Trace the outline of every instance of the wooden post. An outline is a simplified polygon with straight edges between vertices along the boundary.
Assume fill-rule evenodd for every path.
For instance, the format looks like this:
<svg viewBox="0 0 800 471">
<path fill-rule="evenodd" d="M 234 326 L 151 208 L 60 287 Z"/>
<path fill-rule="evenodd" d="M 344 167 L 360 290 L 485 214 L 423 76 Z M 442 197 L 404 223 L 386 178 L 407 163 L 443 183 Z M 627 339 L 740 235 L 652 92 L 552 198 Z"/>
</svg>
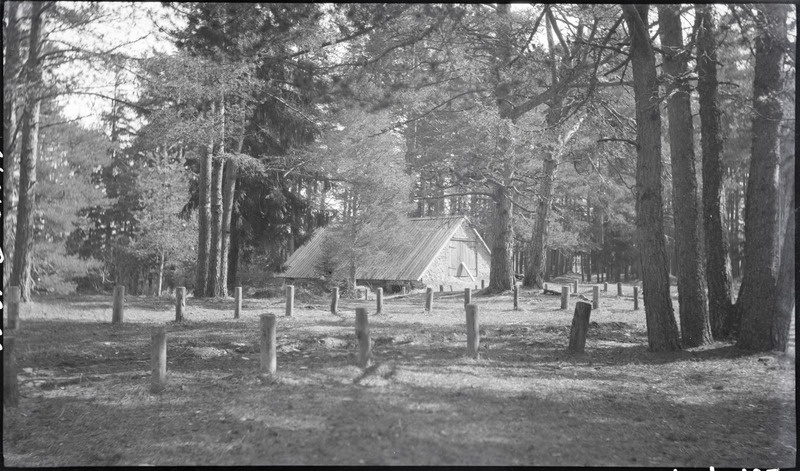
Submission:
<svg viewBox="0 0 800 471">
<path fill-rule="evenodd" d="M 340 293 L 339 292 L 339 288 L 337 287 L 332 289 L 331 305 L 330 309 L 332 314 L 337 314 L 338 310 L 338 305 Z"/>
<path fill-rule="evenodd" d="M 19 398 L 17 381 L 17 368 L 15 350 L 15 336 L 4 336 L 3 341 L 3 358 L 4 362 L 3 377 L 3 404 L 7 407 L 17 407 Z"/>
<path fill-rule="evenodd" d="M 262 373 L 273 374 L 276 372 L 277 363 L 276 352 L 276 315 L 269 313 L 260 315 L 260 370 Z"/>
<path fill-rule="evenodd" d="M 464 303 L 465 307 L 466 305 L 471 303 L 471 292 L 472 292 L 471 288 L 465 288 L 464 293 Z"/>
<path fill-rule="evenodd" d="M 440 284 L 439 287 L 439 292 L 444 292 L 444 286 Z"/>
<path fill-rule="evenodd" d="M 577 279 L 573 281 L 573 293 L 577 293 L 578 291 L 578 281 Z"/>
<path fill-rule="evenodd" d="M 568 286 L 562 286 L 561 295 L 561 309 L 568 309 L 569 299 L 570 287 Z"/>
<path fill-rule="evenodd" d="M 358 366 L 362 368 L 367 368 L 371 362 L 371 344 L 368 321 L 367 310 L 364 308 L 356 308 L 356 335 L 359 346 L 359 351 L 357 361 Z"/>
<path fill-rule="evenodd" d="M 449 285 L 449 291 L 452 292 L 453 290 L 453 286 L 451 285 Z"/>
<path fill-rule="evenodd" d="M 595 285 L 592 287 L 593 295 L 592 308 L 595 309 L 599 308 L 599 286 Z"/>
<path fill-rule="evenodd" d="M 235 298 L 234 313 L 234 319 L 239 319 L 241 314 L 242 306 L 242 287 L 238 285 L 235 289 L 234 298 Z"/>
<path fill-rule="evenodd" d="M 483 278 L 481 281 L 481 288 L 482 290 L 485 289 L 485 281 Z"/>
<path fill-rule="evenodd" d="M 123 323 L 123 314 L 125 291 L 125 285 L 117 285 L 114 290 L 114 295 L 112 313 L 112 324 Z"/>
<path fill-rule="evenodd" d="M 513 310 L 519 310 L 519 283 L 515 282 L 513 288 Z"/>
<path fill-rule="evenodd" d="M 381 288 L 377 288 L 376 293 L 376 314 L 380 314 L 382 313 L 383 301 L 383 289 Z"/>
<path fill-rule="evenodd" d="M 547 283 L 543 283 L 543 290 L 546 290 L 544 291 L 548 290 L 548 285 Z"/>
<path fill-rule="evenodd" d="M 617 296 L 622 296 L 622 283 L 617 282 Z"/>
<path fill-rule="evenodd" d="M 164 390 L 166 386 L 166 356 L 167 352 L 166 347 L 166 329 L 163 327 L 157 327 L 152 329 L 151 344 L 151 371 L 152 369 L 150 393 L 158 393 Z"/>
<path fill-rule="evenodd" d="M 185 287 L 177 287 L 176 290 L 175 320 L 175 321 L 180 322 L 184 320 L 185 299 L 186 289 Z"/>
<path fill-rule="evenodd" d="M 474 359 L 479 359 L 479 352 L 480 336 L 479 325 L 478 306 L 474 304 L 468 304 L 466 307 L 467 341 L 467 355 Z"/>
<path fill-rule="evenodd" d="M 285 316 L 290 317 L 293 315 L 294 295 L 294 285 L 286 285 L 286 305 Z"/>
<path fill-rule="evenodd" d="M 606 282 L 604 282 L 604 286 L 603 291 L 606 292 L 608 291 L 608 283 Z"/>
<path fill-rule="evenodd" d="M 576 353 L 583 353 L 585 348 L 586 336 L 589 325 L 590 314 L 592 309 L 591 304 L 582 301 L 576 303 L 570 334 L 570 339 L 568 349 L 569 352 Z"/>
<path fill-rule="evenodd" d="M 407 294 L 407 291 L 406 286 L 403 286 L 402 289 L 402 294 L 405 295 Z"/>
<path fill-rule="evenodd" d="M 20 288 L 17 286 L 10 286 L 6 303 L 6 308 L 8 313 L 7 326 L 8 330 L 18 329 L 19 323 Z"/>
<path fill-rule="evenodd" d="M 433 293 L 433 289 L 429 286 L 426 291 L 425 306 L 425 310 L 430 313 L 432 310 Z"/>
<path fill-rule="evenodd" d="M 639 290 L 638 286 L 634 286 L 633 288 L 634 306 L 634 310 L 638 310 L 639 309 L 638 304 L 639 298 Z"/>
</svg>

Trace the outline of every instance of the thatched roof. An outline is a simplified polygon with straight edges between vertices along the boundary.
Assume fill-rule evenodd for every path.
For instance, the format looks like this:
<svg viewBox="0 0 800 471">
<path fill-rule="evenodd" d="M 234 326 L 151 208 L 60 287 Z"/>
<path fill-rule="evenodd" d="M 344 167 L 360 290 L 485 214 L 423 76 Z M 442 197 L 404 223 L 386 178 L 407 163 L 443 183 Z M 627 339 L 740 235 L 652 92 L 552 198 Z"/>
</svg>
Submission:
<svg viewBox="0 0 800 471">
<path fill-rule="evenodd" d="M 392 280 L 413 281 L 420 280 L 437 255 L 453 236 L 460 226 L 464 226 L 465 232 L 473 232 L 477 241 L 489 252 L 488 248 L 465 216 L 410 218 L 405 225 L 397 228 L 403 240 L 414 242 L 410 247 L 397 248 L 385 247 L 387 254 L 382 261 L 365 267 L 359 267 L 358 279 L 367 280 Z M 286 271 L 276 276 L 287 278 L 316 279 L 323 275 L 318 268 L 321 264 L 323 243 L 325 228 L 317 230 L 307 243 L 294 252 L 285 263 Z"/>
</svg>

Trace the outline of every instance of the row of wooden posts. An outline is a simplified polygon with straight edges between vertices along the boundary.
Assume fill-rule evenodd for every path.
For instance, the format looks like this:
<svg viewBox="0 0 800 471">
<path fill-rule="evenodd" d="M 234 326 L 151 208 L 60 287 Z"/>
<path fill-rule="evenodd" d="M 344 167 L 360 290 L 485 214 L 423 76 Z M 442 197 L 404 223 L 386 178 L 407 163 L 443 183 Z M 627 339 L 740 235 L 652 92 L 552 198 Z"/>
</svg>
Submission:
<svg viewBox="0 0 800 471">
<path fill-rule="evenodd" d="M 123 319 L 123 314 L 125 286 L 117 286 L 114 291 L 114 298 L 112 316 L 112 323 L 121 323 Z M 186 287 L 177 287 L 176 292 L 176 321 L 180 323 L 184 318 Z M 570 292 L 577 293 L 578 283 L 576 279 L 572 286 L 566 285 L 561 287 L 561 309 L 568 309 Z M 285 287 L 286 295 L 285 315 L 290 318 L 293 314 L 294 304 L 294 286 L 289 284 Z M 235 287 L 234 319 L 239 319 L 242 305 L 242 287 Z M 17 287 L 17 294 L 15 310 L 9 309 L 9 328 L 16 328 L 18 314 L 19 292 Z M 333 288 L 332 293 L 331 305 L 330 309 L 332 313 L 337 314 L 340 295 L 339 288 Z M 376 314 L 381 314 L 383 310 L 383 288 L 376 288 Z M 432 312 L 433 306 L 433 289 L 429 286 L 426 291 L 425 302 L 425 311 Z M 592 303 L 592 309 L 599 309 L 599 285 L 592 285 L 593 294 Z M 513 288 L 513 309 L 518 311 L 520 286 L 517 282 Z M 633 286 L 633 298 L 634 310 L 639 310 L 639 287 Z M 471 304 L 472 288 L 464 288 L 464 306 Z M 617 282 L 617 295 L 622 297 L 622 284 Z M 608 292 L 608 283 L 604 283 L 603 291 Z M 544 289 L 548 291 L 548 284 L 544 283 Z M 443 292 L 443 285 L 440 285 L 440 292 Z M 14 312 L 14 320 L 12 325 L 12 312 Z M 13 302 L 13 290 L 10 302 Z"/>
<path fill-rule="evenodd" d="M 576 294 L 578 286 L 577 280 L 573 283 L 572 287 L 568 285 L 561 286 L 561 309 L 567 309 L 570 292 L 571 289 Z M 599 308 L 599 285 L 592 285 L 592 308 L 595 309 Z M 633 286 L 633 310 L 639 310 L 639 297 L 640 291 L 638 286 Z M 621 283 L 617 283 L 617 296 L 623 296 Z M 518 291 L 515 285 L 515 296 L 514 309 L 517 309 L 517 293 Z M 608 283 L 604 283 L 604 292 L 608 292 Z M 548 284 L 546 282 L 543 289 L 548 290 Z"/>
<path fill-rule="evenodd" d="M 273 374 L 277 371 L 276 339 L 277 319 L 275 314 L 268 313 L 260 315 L 260 373 Z M 166 386 L 166 327 L 153 328 L 151 348 L 151 392 L 162 392 Z M 356 364 L 361 368 L 368 368 L 372 363 L 373 358 L 367 308 L 355 308 L 355 332 L 358 345 Z M 570 333 L 569 345 L 567 351 L 573 353 L 583 353 L 585 349 L 586 335 L 588 331 L 590 315 L 592 308 L 588 302 L 577 302 L 575 308 Z M 466 355 L 476 360 L 480 358 L 480 336 L 479 307 L 474 304 L 466 304 Z"/>
<path fill-rule="evenodd" d="M 153 329 L 151 340 L 151 392 L 161 392 L 166 387 L 166 328 L 161 326 Z M 276 316 L 272 314 L 263 314 L 260 318 L 260 341 L 261 345 L 260 371 L 270 374 L 275 373 L 277 367 L 276 346 Z M 589 317 L 593 306 L 585 302 L 577 302 L 571 326 L 568 352 L 583 353 L 589 324 Z M 14 335 L 4 338 L 4 358 L 6 362 L 4 370 L 4 405 L 16 406 L 18 399 L 15 356 L 14 351 Z M 471 290 L 466 287 L 464 301 L 466 313 L 467 347 L 467 356 L 478 360 L 480 339 L 478 306 L 471 303 Z M 356 335 L 359 345 L 357 363 L 362 368 L 369 366 L 372 357 L 367 310 L 363 308 L 356 308 Z M 8 329 L 14 330 L 19 327 L 18 317 L 19 309 L 19 287 L 11 287 L 6 305 L 8 312 Z M 112 316 L 112 323 L 121 323 L 123 319 L 124 295 L 124 286 L 119 286 L 115 289 Z M 182 321 L 185 305 L 185 287 L 179 287 L 176 292 L 176 321 Z M 294 287 L 287 285 L 286 316 L 292 316 Z M 241 286 L 235 289 L 235 303 L 234 318 L 239 318 L 241 310 Z M 336 313 L 339 296 L 338 287 L 333 291 L 331 310 Z M 383 297 L 381 288 L 377 289 L 377 314 L 381 313 Z M 426 310 L 432 311 L 432 289 L 428 287 L 426 299 Z M 514 294 L 515 308 L 517 307 L 519 287 L 515 285 Z M 568 294 L 569 287 L 563 287 L 562 291 L 562 308 L 566 308 L 563 302 L 564 288 Z M 595 286 L 595 301 L 597 298 L 597 287 Z M 622 289 L 618 284 L 618 293 Z M 637 288 L 633 288 L 636 297 Z"/>
<path fill-rule="evenodd" d="M 7 329 L 12 330 L 17 329 L 19 324 L 19 312 L 20 294 L 19 287 L 11 286 L 5 304 L 8 316 Z M 116 286 L 114 292 L 112 315 L 112 323 L 123 323 L 125 286 Z M 183 320 L 186 302 L 186 287 L 177 287 L 176 292 L 175 320 L 179 322 Z M 570 290 L 577 293 L 578 283 L 576 279 L 571 287 L 567 285 L 561 287 L 561 309 L 568 309 Z M 293 313 L 294 303 L 294 285 L 286 285 L 286 306 L 285 315 L 291 317 Z M 234 319 L 240 318 L 242 306 L 242 287 L 235 287 Z M 381 314 L 383 310 L 383 288 L 376 288 L 376 314 Z M 431 313 L 433 306 L 433 288 L 427 287 L 425 302 L 425 310 Z M 332 293 L 331 312 L 335 314 L 338 310 L 339 294 L 339 288 L 334 288 Z M 592 309 L 599 309 L 599 286 L 592 285 Z M 515 284 L 513 291 L 513 306 L 515 310 L 519 309 L 519 284 Z M 464 306 L 471 304 L 472 288 L 464 288 Z M 633 290 L 634 310 L 638 310 L 639 288 L 634 285 Z M 617 295 L 622 297 L 622 284 L 617 282 Z M 604 283 L 603 291 L 608 291 L 608 283 Z M 548 290 L 548 284 L 544 283 L 544 289 Z"/>
</svg>

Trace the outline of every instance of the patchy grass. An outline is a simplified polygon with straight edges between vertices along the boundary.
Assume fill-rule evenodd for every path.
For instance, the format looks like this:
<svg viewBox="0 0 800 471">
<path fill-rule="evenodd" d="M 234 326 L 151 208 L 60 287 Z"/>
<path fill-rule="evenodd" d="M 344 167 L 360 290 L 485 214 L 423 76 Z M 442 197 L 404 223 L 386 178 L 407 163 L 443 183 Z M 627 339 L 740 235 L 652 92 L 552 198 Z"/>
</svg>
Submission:
<svg viewBox="0 0 800 471">
<path fill-rule="evenodd" d="M 296 301 L 294 317 L 283 317 L 283 299 L 245 299 L 241 320 L 232 320 L 233 300 L 188 300 L 185 323 L 175 324 L 173 300 L 128 297 L 123 325 L 111 326 L 111 297 L 46 297 L 21 307 L 21 328 L 17 335 L 21 406 L 4 410 L 3 445 L 5 466 L 236 465 L 316 464 L 323 465 L 455 465 L 792 467 L 796 465 L 795 360 L 793 354 L 747 354 L 724 342 L 667 355 L 647 352 L 644 310 L 632 311 L 632 302 L 610 286 L 591 318 L 585 355 L 566 354 L 572 311 L 561 311 L 559 298 L 524 290 L 519 311 L 512 311 L 511 295 L 475 296 L 482 331 L 480 360 L 465 358 L 466 336 L 462 293 L 436 293 L 433 315 L 424 313 L 422 294 L 385 297 L 383 314 L 369 317 L 375 366 L 364 371 L 354 366 L 357 346 L 354 330 L 354 307 L 374 308 L 374 301 L 341 300 L 338 317 L 328 311 L 329 299 Z M 278 313 L 278 373 L 272 377 L 258 375 L 258 315 L 268 312 Z M 160 395 L 149 394 L 150 329 L 167 324 L 168 387 Z M 591 298 L 588 284 L 578 291 Z"/>
</svg>

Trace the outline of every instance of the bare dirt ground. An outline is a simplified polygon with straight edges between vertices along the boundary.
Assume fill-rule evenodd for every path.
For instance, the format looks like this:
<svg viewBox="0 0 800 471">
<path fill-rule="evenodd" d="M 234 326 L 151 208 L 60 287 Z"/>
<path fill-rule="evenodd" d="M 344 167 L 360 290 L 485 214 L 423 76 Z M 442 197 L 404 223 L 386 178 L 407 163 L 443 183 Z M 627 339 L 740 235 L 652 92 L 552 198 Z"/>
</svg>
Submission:
<svg viewBox="0 0 800 471">
<path fill-rule="evenodd" d="M 283 299 L 245 300 L 242 319 L 233 320 L 233 300 L 188 300 L 185 323 L 174 323 L 174 300 L 128 297 L 123 325 L 111 325 L 111 296 L 44 297 L 22 306 L 17 341 L 20 390 L 20 407 L 5 410 L 3 425 L 4 466 L 235 465 L 454 465 L 795 467 L 796 458 L 795 354 L 749 354 L 725 342 L 671 354 L 648 353 L 643 310 L 632 311 L 631 286 L 625 286 L 626 297 L 617 297 L 615 286 L 601 294 L 601 307 L 592 312 L 585 355 L 566 354 L 573 309 L 561 311 L 559 297 L 523 290 L 519 311 L 513 311 L 511 295 L 472 297 L 480 307 L 481 360 L 467 359 L 463 293 L 436 293 L 433 314 L 424 313 L 422 294 L 385 298 L 383 315 L 369 316 L 375 366 L 364 372 L 355 365 L 354 307 L 364 306 L 374 313 L 374 301 L 340 300 L 340 316 L 330 314 L 328 298 L 296 300 L 294 317 L 283 317 Z M 258 315 L 268 312 L 278 314 L 278 373 L 272 377 L 258 375 Z M 168 387 L 160 394 L 149 394 L 150 333 L 156 325 L 167 325 Z M 578 293 L 591 298 L 591 286 L 582 285 Z"/>
</svg>

